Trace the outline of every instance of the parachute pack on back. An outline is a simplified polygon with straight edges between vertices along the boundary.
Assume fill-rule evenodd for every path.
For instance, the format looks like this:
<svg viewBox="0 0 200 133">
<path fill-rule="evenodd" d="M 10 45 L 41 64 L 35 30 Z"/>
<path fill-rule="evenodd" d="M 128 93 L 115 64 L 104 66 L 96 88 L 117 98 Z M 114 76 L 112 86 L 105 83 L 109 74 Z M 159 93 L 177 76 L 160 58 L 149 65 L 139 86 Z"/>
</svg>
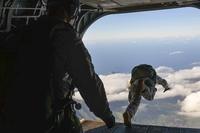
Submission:
<svg viewBox="0 0 200 133">
<path fill-rule="evenodd" d="M 137 79 L 145 78 L 148 77 L 154 80 L 155 82 L 156 80 L 156 72 L 152 66 L 150 65 L 144 64 L 140 64 L 142 65 L 139 65 L 133 68 L 131 74 L 131 82 L 133 82 Z"/>
</svg>

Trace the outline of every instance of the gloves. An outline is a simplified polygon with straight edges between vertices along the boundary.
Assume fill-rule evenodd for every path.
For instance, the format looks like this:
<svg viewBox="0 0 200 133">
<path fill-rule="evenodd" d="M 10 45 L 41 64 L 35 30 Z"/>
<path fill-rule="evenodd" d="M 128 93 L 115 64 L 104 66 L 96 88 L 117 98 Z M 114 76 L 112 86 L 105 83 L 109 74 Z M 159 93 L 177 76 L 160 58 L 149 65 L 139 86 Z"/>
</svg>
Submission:
<svg viewBox="0 0 200 133">
<path fill-rule="evenodd" d="M 162 83 L 163 87 L 165 88 L 164 91 L 165 92 L 171 89 L 168 84 L 166 80 L 164 79 L 163 78 Z"/>
<path fill-rule="evenodd" d="M 115 126 L 115 117 L 111 114 L 110 116 L 102 120 L 106 123 L 104 124 L 106 124 L 107 128 L 111 128 Z"/>
<path fill-rule="evenodd" d="M 165 92 L 171 89 L 170 87 L 167 87 L 164 89 L 164 93 Z"/>
</svg>

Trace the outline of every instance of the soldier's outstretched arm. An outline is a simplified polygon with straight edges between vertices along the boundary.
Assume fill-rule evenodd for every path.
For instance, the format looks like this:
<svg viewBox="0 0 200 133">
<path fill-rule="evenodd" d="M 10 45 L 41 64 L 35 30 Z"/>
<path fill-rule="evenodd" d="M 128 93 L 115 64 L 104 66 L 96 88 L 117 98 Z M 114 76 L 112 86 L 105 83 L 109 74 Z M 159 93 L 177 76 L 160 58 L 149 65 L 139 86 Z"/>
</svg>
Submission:
<svg viewBox="0 0 200 133">
<path fill-rule="evenodd" d="M 126 109 L 126 110 L 123 114 L 124 123 L 127 127 L 131 127 L 131 120 L 135 115 L 138 109 L 141 99 L 141 94 L 143 83 L 143 81 L 141 80 L 137 80 L 140 82 L 135 83 L 137 84 L 131 83 L 131 86 L 129 88 L 129 104 Z"/>
<path fill-rule="evenodd" d="M 138 109 L 141 99 L 141 94 L 143 87 L 143 80 L 138 80 L 136 84 L 133 83 L 130 87 L 129 90 L 130 90 L 129 93 L 129 104 L 126 110 L 126 112 L 127 112 L 132 116 L 130 117 L 134 117 Z"/>
<path fill-rule="evenodd" d="M 141 99 L 141 95 L 139 94 L 135 94 L 135 96 L 134 94 L 132 98 L 129 102 L 129 105 L 127 107 L 126 112 L 128 112 L 132 118 L 133 117 L 134 117 L 137 111 L 140 104 Z"/>
<path fill-rule="evenodd" d="M 156 78 L 156 83 L 162 85 L 163 87 L 164 89 L 165 87 L 164 92 L 165 92 L 171 89 L 169 86 L 169 85 L 166 80 L 157 75 Z"/>
<path fill-rule="evenodd" d="M 92 63 L 91 58 L 81 39 L 77 38 L 75 33 L 72 31 L 64 31 L 65 36 L 62 41 L 63 41 L 63 45 L 62 43 L 59 49 L 60 49 L 60 59 L 63 58 L 63 60 L 67 61 L 65 65 L 66 69 L 66 70 L 70 75 L 72 78 L 73 82 L 78 89 L 81 95 L 91 111 L 105 122 L 108 127 L 112 127 L 115 123 L 115 119 L 113 115 L 112 116 L 112 111 L 110 110 L 106 95 L 104 86 L 101 80 L 97 74 L 96 74 Z"/>
<path fill-rule="evenodd" d="M 70 69 L 69 71 L 75 83 L 75 84 L 79 90 L 81 95 L 90 109 L 95 115 L 99 117 L 105 122 L 106 122 L 107 126 L 112 126 L 113 122 L 112 122 L 114 119 L 111 110 L 110 110 L 106 95 L 104 86 L 102 81 L 99 77 L 95 72 L 91 59 L 91 58 L 87 50 L 84 46 L 81 40 L 80 42 L 76 42 L 76 44 L 70 51 L 71 61 L 69 67 L 70 65 Z"/>
</svg>

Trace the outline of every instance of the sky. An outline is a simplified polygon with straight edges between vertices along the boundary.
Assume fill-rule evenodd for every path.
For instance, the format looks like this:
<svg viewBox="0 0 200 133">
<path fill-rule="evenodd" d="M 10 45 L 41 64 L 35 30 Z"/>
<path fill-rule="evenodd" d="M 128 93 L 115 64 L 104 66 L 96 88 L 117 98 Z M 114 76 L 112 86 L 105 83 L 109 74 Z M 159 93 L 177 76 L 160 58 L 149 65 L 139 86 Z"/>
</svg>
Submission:
<svg viewBox="0 0 200 133">
<path fill-rule="evenodd" d="M 200 41 L 200 10 L 193 8 L 182 8 L 180 9 L 172 9 L 166 10 L 131 13 L 112 15 L 106 16 L 96 21 L 86 32 L 83 38 L 83 40 L 91 55 L 94 66 L 96 71 L 100 76 L 104 84 L 110 107 L 116 119 L 116 121 L 123 122 L 122 115 L 128 104 L 128 91 L 127 89 L 131 74 L 130 73 L 132 68 L 136 65 L 145 63 L 153 66 L 156 70 L 157 74 L 166 79 L 172 89 L 164 94 L 161 86 L 156 86 L 158 90 L 153 101 L 148 101 L 143 98 L 135 117 L 132 119 L 132 123 L 155 125 L 178 127 L 185 127 L 200 128 L 200 98 L 200 55 L 199 51 L 200 47 L 199 43 Z M 75 97 L 82 105 L 82 109 L 77 112 L 80 118 L 87 119 L 98 119 L 89 110 L 78 92 L 76 92 Z"/>
<path fill-rule="evenodd" d="M 200 10 L 195 8 L 189 8 L 183 8 L 171 9 L 155 11 L 151 11 L 132 13 L 109 15 L 99 19 L 90 26 L 84 35 L 83 40 L 86 46 L 91 54 L 96 71 L 100 74 L 104 73 L 119 72 L 129 72 L 132 66 L 143 63 L 149 63 L 157 68 L 161 65 L 168 66 L 176 69 L 187 68 L 200 63 L 200 57 L 198 49 L 200 49 L 199 40 L 200 42 Z"/>
<path fill-rule="evenodd" d="M 170 9 L 166 10 L 152 11 L 141 12 L 121 14 L 109 15 L 102 18 L 101 18 L 92 24 L 86 32 L 83 39 L 85 43 L 90 44 L 91 44 L 90 41 L 114 41 L 113 39 L 117 40 L 121 40 L 126 39 L 126 40 L 142 38 L 144 39 L 151 38 L 156 38 L 179 37 L 195 37 L 200 35 L 200 24 L 199 26 L 200 18 L 200 10 L 195 8 L 188 7 L 186 8 Z"/>
</svg>

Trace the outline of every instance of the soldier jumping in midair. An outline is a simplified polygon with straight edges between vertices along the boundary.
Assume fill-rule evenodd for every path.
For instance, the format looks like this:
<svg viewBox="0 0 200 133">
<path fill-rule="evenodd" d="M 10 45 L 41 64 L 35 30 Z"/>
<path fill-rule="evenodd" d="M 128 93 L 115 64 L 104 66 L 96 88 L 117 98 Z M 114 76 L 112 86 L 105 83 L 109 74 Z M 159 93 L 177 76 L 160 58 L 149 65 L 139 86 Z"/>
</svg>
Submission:
<svg viewBox="0 0 200 133">
<path fill-rule="evenodd" d="M 160 84 L 161 85 L 165 88 L 164 92 L 170 89 L 170 88 L 166 80 L 157 75 L 155 69 L 150 65 L 144 64 L 136 66 L 132 69 L 131 78 L 130 82 L 128 99 L 130 104 L 128 106 L 126 109 L 127 110 L 123 113 L 124 123 L 127 127 L 131 127 L 131 117 L 132 119 L 135 115 L 139 106 L 141 99 L 142 95 L 145 99 L 149 100 L 153 100 L 156 92 L 157 90 L 155 87 L 156 84 Z"/>
</svg>

